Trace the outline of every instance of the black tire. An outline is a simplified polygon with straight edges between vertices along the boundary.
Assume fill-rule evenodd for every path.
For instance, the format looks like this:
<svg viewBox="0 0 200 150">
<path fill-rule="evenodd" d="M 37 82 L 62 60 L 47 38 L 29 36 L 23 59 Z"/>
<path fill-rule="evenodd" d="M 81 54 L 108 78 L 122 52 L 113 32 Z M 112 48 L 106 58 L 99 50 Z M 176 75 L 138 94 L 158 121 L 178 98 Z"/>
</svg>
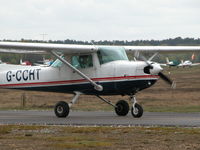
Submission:
<svg viewBox="0 0 200 150">
<path fill-rule="evenodd" d="M 131 111 L 132 116 L 136 118 L 140 118 L 143 114 L 143 110 L 142 106 L 136 103 L 135 106 L 136 111 L 134 113 L 133 108 L 132 106 Z"/>
<path fill-rule="evenodd" d="M 67 117 L 69 113 L 69 107 L 68 103 L 64 102 L 65 101 L 61 101 L 57 103 L 54 108 L 55 115 L 60 118 Z"/>
<path fill-rule="evenodd" d="M 129 110 L 129 105 L 126 101 L 122 100 L 119 100 L 116 104 L 117 107 L 115 109 L 116 114 L 119 116 L 126 116 L 128 114 Z"/>
</svg>

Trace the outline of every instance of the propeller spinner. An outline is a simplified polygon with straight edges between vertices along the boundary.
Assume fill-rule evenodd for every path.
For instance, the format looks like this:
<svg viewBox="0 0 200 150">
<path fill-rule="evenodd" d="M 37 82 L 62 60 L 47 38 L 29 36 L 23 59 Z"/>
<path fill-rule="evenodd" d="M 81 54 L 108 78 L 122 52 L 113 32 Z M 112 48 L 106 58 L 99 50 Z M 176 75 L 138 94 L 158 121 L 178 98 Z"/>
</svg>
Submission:
<svg viewBox="0 0 200 150">
<path fill-rule="evenodd" d="M 159 75 L 160 78 L 170 85 L 171 85 L 171 86 L 173 89 L 176 88 L 176 83 L 166 75 L 163 73 L 162 74 L 163 69 L 160 65 L 160 64 L 153 62 L 151 62 L 151 61 L 155 55 L 155 54 L 148 60 L 142 55 L 141 57 L 145 63 L 148 65 L 144 67 L 144 73 L 154 75 Z"/>
</svg>

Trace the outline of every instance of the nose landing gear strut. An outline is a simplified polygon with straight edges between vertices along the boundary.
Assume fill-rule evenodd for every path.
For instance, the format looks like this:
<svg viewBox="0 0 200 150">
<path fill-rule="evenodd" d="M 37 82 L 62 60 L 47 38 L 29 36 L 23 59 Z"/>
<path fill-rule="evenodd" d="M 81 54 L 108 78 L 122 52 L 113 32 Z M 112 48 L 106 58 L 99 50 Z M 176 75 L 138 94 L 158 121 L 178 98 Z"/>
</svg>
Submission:
<svg viewBox="0 0 200 150">
<path fill-rule="evenodd" d="M 140 118 L 143 114 L 143 110 L 142 106 L 138 104 L 136 99 L 135 95 L 134 95 L 130 97 L 130 100 L 132 103 L 131 113 L 133 117 L 138 118 Z"/>
</svg>

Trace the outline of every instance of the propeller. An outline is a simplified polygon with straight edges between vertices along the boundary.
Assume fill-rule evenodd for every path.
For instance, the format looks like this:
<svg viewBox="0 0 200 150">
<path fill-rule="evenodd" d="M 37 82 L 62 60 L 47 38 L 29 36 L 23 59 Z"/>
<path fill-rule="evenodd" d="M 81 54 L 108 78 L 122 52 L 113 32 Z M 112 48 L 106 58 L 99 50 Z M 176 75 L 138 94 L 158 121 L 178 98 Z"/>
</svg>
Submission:
<svg viewBox="0 0 200 150">
<path fill-rule="evenodd" d="M 158 74 L 156 75 L 159 75 L 160 78 L 170 85 L 171 85 L 171 88 L 175 89 L 176 87 L 176 83 L 166 75 L 163 73 L 162 72 L 163 69 L 160 65 L 160 64 L 152 62 L 151 60 L 158 54 L 156 52 L 155 54 L 148 59 L 148 60 L 142 55 L 140 55 L 141 59 L 148 65 L 144 67 L 144 72 L 148 74 L 154 75 Z"/>
<path fill-rule="evenodd" d="M 176 82 L 172 80 L 167 76 L 161 72 L 158 73 L 158 74 L 160 77 L 162 79 L 167 83 L 170 85 L 171 85 L 171 86 L 174 90 L 176 87 Z"/>
</svg>

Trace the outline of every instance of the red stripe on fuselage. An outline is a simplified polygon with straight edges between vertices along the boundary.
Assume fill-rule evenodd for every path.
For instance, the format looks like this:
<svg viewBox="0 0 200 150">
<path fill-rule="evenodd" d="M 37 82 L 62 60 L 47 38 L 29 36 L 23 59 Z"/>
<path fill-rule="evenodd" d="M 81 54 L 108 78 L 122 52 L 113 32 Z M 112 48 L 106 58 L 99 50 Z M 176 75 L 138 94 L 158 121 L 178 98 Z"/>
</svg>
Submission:
<svg viewBox="0 0 200 150">
<path fill-rule="evenodd" d="M 4 84 L 0 85 L 0 87 L 4 87 L 17 86 L 29 86 L 33 85 L 31 86 L 38 85 L 55 85 L 62 84 L 60 85 L 72 83 L 88 82 L 88 81 L 84 79 L 80 79 L 78 80 L 71 80 L 59 81 L 43 82 L 27 83 L 11 84 Z M 96 78 L 92 78 L 93 81 L 106 81 L 110 80 L 110 81 L 129 79 L 145 79 L 150 78 L 150 79 L 154 78 L 158 78 L 160 76 L 156 75 L 143 75 L 139 76 L 126 76 L 116 77 L 112 77 Z"/>
</svg>

